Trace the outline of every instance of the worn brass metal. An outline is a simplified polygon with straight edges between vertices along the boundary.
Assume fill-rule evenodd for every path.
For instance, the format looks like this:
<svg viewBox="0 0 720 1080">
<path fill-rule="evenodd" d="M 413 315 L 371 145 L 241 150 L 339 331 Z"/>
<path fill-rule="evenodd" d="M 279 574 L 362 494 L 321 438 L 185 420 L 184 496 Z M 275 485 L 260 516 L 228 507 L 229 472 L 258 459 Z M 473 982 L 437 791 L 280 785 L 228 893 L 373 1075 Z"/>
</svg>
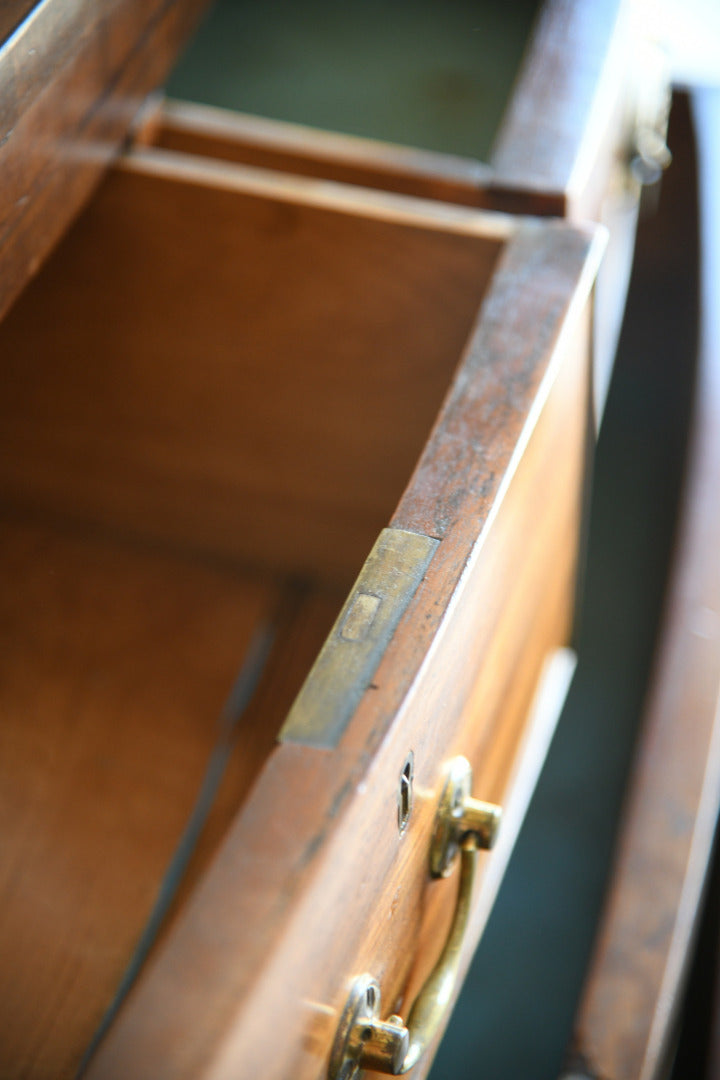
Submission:
<svg viewBox="0 0 720 1080">
<path fill-rule="evenodd" d="M 472 769 L 466 758 L 458 756 L 448 764 L 446 782 L 441 797 L 432 837 L 430 853 L 430 869 L 433 877 L 446 877 L 450 872 L 456 859 L 462 837 L 469 832 L 475 834 L 478 848 L 491 849 L 494 843 L 501 819 L 501 808 L 494 804 L 473 799 L 470 794 L 472 783 Z"/>
<path fill-rule="evenodd" d="M 339 1024 L 330 1060 L 329 1075 L 334 1080 L 352 1080 L 362 1068 L 380 1068 L 388 1063 L 397 1071 L 407 1055 L 410 1035 L 399 1017 L 391 1016 L 384 1023 L 379 1019 L 381 999 L 379 985 L 372 976 L 366 974 L 355 978 Z"/>
<path fill-rule="evenodd" d="M 479 848 L 492 846 L 500 818 L 500 807 L 472 799 L 469 795 L 472 778 L 469 762 L 459 757 L 450 764 L 436 819 L 431 849 L 431 875 L 446 876 L 459 852 L 461 869 L 455 910 L 449 934 L 437 963 L 412 1006 L 406 1024 L 396 1015 L 380 1021 L 380 989 L 371 976 L 364 975 L 355 981 L 337 1031 L 328 1074 L 329 1080 L 352 1080 L 362 1068 L 397 1076 L 405 1074 L 415 1066 L 437 1034 L 455 989 L 465 933 L 469 921 Z"/>
<path fill-rule="evenodd" d="M 338 743 L 354 711 L 372 679 L 387 645 L 421 582 L 439 542 L 434 538 L 400 529 L 388 528 L 381 532 L 339 616 L 288 715 L 279 737 L 281 741 L 323 748 L 334 748 Z"/>
<path fill-rule="evenodd" d="M 356 1023 L 352 1028 L 350 1034 L 350 1050 L 355 1052 L 358 1068 L 391 1073 L 396 1076 L 401 1073 L 410 1048 L 410 1032 L 400 1017 L 392 1015 L 385 1022 L 374 1017 L 369 1023 Z"/>
</svg>

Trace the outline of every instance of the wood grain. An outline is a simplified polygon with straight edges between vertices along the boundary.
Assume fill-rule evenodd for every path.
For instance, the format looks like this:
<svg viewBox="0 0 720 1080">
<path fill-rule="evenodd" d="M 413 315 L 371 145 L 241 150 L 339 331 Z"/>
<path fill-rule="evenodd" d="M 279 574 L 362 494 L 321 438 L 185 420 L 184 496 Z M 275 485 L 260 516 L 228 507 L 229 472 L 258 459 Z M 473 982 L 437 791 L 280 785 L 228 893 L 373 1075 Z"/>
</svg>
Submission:
<svg viewBox="0 0 720 1080">
<path fill-rule="evenodd" d="M 210 752 L 220 735 L 220 717 L 255 627 L 278 605 L 276 585 L 171 556 L 59 530 L 56 526 L 5 517 L 0 537 L 3 571 L 0 666 L 0 817 L 3 839 L 0 869 L 0 1001 L 0 1075 L 34 1077 L 72 1077 L 88 1041 L 113 995 L 149 913 L 170 858 L 195 801 Z M 272 713 L 261 724 L 256 717 L 241 733 L 245 791 L 272 743 L 272 733 L 257 737 L 272 721 Z"/>
<path fill-rule="evenodd" d="M 163 934 L 168 932 L 201 881 L 254 784 L 262 765 L 274 748 L 280 728 L 341 607 L 345 595 L 338 589 L 318 587 L 315 583 L 301 587 L 284 585 L 285 600 L 279 609 L 276 643 L 269 657 L 265 673 L 243 717 L 242 729 L 195 852 L 182 881 L 172 916 L 163 929 Z"/>
<path fill-rule="evenodd" d="M 636 98 L 644 77 L 639 66 L 640 19 L 634 19 L 632 5 L 624 0 L 555 0 L 544 4 L 489 162 L 493 172 L 483 204 L 508 212 L 552 214 L 580 222 L 589 220 L 601 223 L 609 229 L 608 253 L 598 274 L 596 323 L 594 333 L 596 425 L 600 424 L 616 351 L 629 280 L 637 216 L 638 189 L 628 174 L 628 161 L 634 144 Z"/>
<path fill-rule="evenodd" d="M 720 468 L 720 341 L 715 300 L 718 279 L 717 138 L 719 108 L 716 100 L 699 125 L 699 161 L 702 198 L 701 239 L 703 262 L 701 342 L 693 421 L 680 525 L 653 674 L 644 713 L 643 726 L 610 890 L 576 1022 L 575 1055 L 589 1073 L 613 1080 L 650 1080 L 669 1062 L 720 808 L 720 725 L 717 718 L 720 695 L 720 580 L 717 556 L 720 545 L 717 481 Z M 686 119 L 673 113 L 680 121 L 673 173 L 668 175 L 648 251 L 638 250 L 640 272 L 651 280 L 659 274 L 672 284 L 673 275 L 692 275 L 693 244 L 687 240 L 695 227 L 693 149 Z M 678 356 L 676 362 L 690 369 L 689 357 Z"/>
<path fill-rule="evenodd" d="M 46 268 L 1 326 L 2 369 L 0 490 L 11 503 L 43 506 L 84 520 L 301 574 L 322 575 L 346 583 L 354 576 L 396 503 L 425 441 L 479 309 L 492 269 L 511 226 L 470 210 L 267 174 L 222 163 L 199 163 L 167 153 L 144 151 L 118 167 Z"/>
<path fill-rule="evenodd" d="M 637 54 L 637 32 L 627 0 L 550 0 L 543 4 L 488 162 L 404 147 L 184 102 L 165 102 L 149 115 L 141 140 L 176 150 L 278 169 L 514 213 L 569 217 L 576 221 L 601 220 L 605 200 L 616 181 L 617 173 L 625 170 L 633 135 L 636 88 L 633 83 L 633 60 Z"/>
<path fill-rule="evenodd" d="M 625 304 L 637 220 L 638 190 L 627 169 L 633 145 L 637 96 L 649 92 L 639 60 L 641 42 L 637 20 L 633 21 L 630 4 L 621 0 L 550 0 L 542 6 L 489 164 L 356 138 L 184 102 L 159 103 L 146 120 L 140 140 L 179 151 L 233 161 L 513 213 L 563 216 L 579 222 L 593 220 L 609 229 L 609 248 L 598 278 L 595 336 L 595 424 L 600 425 Z"/>
<path fill-rule="evenodd" d="M 199 744 L 193 725 L 220 676 L 234 618 L 256 622 L 243 597 L 263 610 L 275 589 L 171 555 L 137 554 L 117 534 L 342 581 L 359 563 L 396 502 L 447 387 L 503 245 L 503 264 L 434 433 L 393 521 L 441 539 L 440 553 L 336 754 L 283 746 L 273 753 L 247 806 L 244 794 L 271 746 L 274 710 L 286 701 L 292 676 L 257 705 L 248 761 L 237 758 L 176 912 L 176 927 L 96 1060 L 92 1075 L 127 1077 L 321 1076 L 349 975 L 368 968 L 382 980 L 387 1011 L 398 1006 L 432 959 L 434 941 L 452 903 L 452 882 L 427 890 L 425 851 L 444 758 L 456 749 L 475 760 L 480 795 L 505 800 L 511 823 L 483 878 L 472 937 L 482 931 L 530 791 L 528 709 L 547 654 L 570 635 L 588 395 L 587 294 L 598 257 L 587 234 L 558 227 L 525 227 L 513 241 L 470 215 L 289 180 L 286 187 L 239 169 L 139 151 L 116 171 L 85 218 L 3 328 L 2 488 L 6 502 L 101 526 L 97 536 L 76 546 L 54 530 L 41 540 L 63 566 L 56 580 L 20 534 L 12 615 L 24 632 L 11 635 L 25 680 L 11 734 L 19 778 L 44 765 L 27 716 L 39 711 L 56 757 L 30 791 L 27 844 L 14 833 L 19 882 L 44 881 L 33 897 L 63 919 L 42 948 L 33 934 L 24 1000 L 46 987 L 48 1006 L 9 1014 L 21 1068 L 67 1076 L 116 982 L 149 904 L 186 798 L 142 775 L 143 845 L 120 841 L 144 864 L 116 883 L 125 860 L 108 860 L 97 790 L 82 790 L 88 746 L 96 757 L 120 731 L 128 752 L 110 767 L 137 769 L 137 747 L 151 744 L 143 766 L 166 754 L 164 716 L 174 719 L 177 661 L 206 640 L 207 605 L 220 611 L 221 650 L 201 648 L 192 696 L 179 707 Z M 38 20 L 18 39 L 31 57 L 37 29 L 57 48 L 47 67 L 28 60 L 3 100 L 15 105 L 0 218 L 5 224 L 0 307 L 8 306 L 93 188 L 150 86 L 160 78 L 200 3 L 89 8 L 78 0 L 60 24 Z M 563 135 L 553 157 L 534 134 L 522 167 L 528 196 L 517 197 L 512 161 L 499 147 L 491 203 L 578 215 L 599 204 L 618 129 L 618 112 L 596 105 L 609 86 L 604 58 L 585 87 L 572 63 L 558 113 L 528 75 L 505 132 L 517 148 L 525 141 L 530 103 Z M 289 147 L 253 162 L 444 199 L 475 201 L 475 171 L 427 157 L 362 160 L 366 148 L 341 147 L 331 170 Z M 92 918 L 121 907 L 124 924 L 109 959 L 101 947 L 77 974 L 64 952 L 47 965 L 71 933 L 86 940 L 86 900 L 47 906 L 47 878 L 65 858 L 103 878 L 92 898 Z M 417 807 L 405 838 L 395 832 L 395 787 L 409 744 L 417 753 Z M 158 612 L 176 612 L 165 639 L 154 622 L 140 653 L 148 684 L 136 687 L 138 614 L 156 595 Z M 80 752 L 51 718 L 60 685 L 86 718 Z M 131 828 L 117 780 L 102 791 L 113 826 Z M 14 598 L 28 589 L 55 596 L 39 623 Z M 95 648 L 113 655 L 99 688 L 86 670 Z M 300 641 L 303 656 L 324 622 L 325 602 Z M 7 939 L 10 955 L 25 963 L 24 925 Z M 121 615 L 103 625 L 95 605 L 109 594 Z M 593 47 L 600 56 L 615 32 L 594 22 Z M 188 793 L 193 786 L 201 752 L 187 750 Z M 45 625 L 61 659 L 45 657 Z M 186 753 L 171 727 L 169 756 Z M 66 638 L 68 606 L 80 640 Z M 182 586 L 167 582 L 182 564 Z"/>
<path fill-rule="evenodd" d="M 473 206 L 484 206 L 483 188 L 492 175 L 490 168 L 479 161 L 319 130 L 301 125 L 247 115 L 190 102 L 167 100 L 150 112 L 137 141 L 166 149 L 287 172 Z"/>
<path fill-rule="evenodd" d="M 547 0 L 535 24 L 489 162 L 352 136 L 185 102 L 169 102 L 150 118 L 142 139 L 175 150 L 430 197 L 516 212 L 573 216 L 579 220 L 596 216 L 612 170 L 628 136 L 631 41 L 629 5 L 621 0 Z"/>
<path fill-rule="evenodd" d="M 207 0 L 47 0 L 32 6 L 16 3 L 8 5 L 0 27 L 4 32 L 0 70 L 0 166 L 4 180 L 0 192 L 0 237 L 3 243 L 0 264 L 0 316 L 4 313 L 52 249 L 100 180 L 102 173 L 119 148 L 146 94 L 164 80 L 176 55 L 193 28 Z"/>
<path fill-rule="evenodd" d="M 441 508 L 442 542 L 339 747 L 331 753 L 285 744 L 275 750 L 212 866 L 93 1063 L 91 1077 L 320 1077 L 351 976 L 368 969 L 381 981 L 387 1012 L 401 1005 L 427 897 L 427 846 L 445 760 L 459 751 L 475 758 L 495 740 L 504 744 L 475 793 L 503 795 L 511 824 L 504 842 L 510 848 L 532 783 L 517 769 L 527 731 L 527 713 L 544 657 L 568 637 L 571 616 L 580 482 L 584 474 L 585 430 L 589 405 L 586 300 L 598 254 L 590 236 L 559 226 L 530 226 L 510 243 L 430 443 L 441 464 L 436 495 Z M 398 836 L 395 803 L 398 777 L 409 748 L 416 754 L 415 808 L 406 833 Z M 423 513 L 428 505 L 429 458 L 421 462 L 397 516 Z M 475 934 L 479 933 L 499 881 L 490 856 L 479 895 Z M 474 462 L 455 436 L 462 431 L 476 452 Z M 521 285 L 517 278 L 528 259 L 535 270 Z M 452 882 L 444 882 L 443 906 L 452 904 Z M 502 434 L 492 437 L 495 408 Z M 485 425 L 491 433 L 483 453 Z"/>
</svg>

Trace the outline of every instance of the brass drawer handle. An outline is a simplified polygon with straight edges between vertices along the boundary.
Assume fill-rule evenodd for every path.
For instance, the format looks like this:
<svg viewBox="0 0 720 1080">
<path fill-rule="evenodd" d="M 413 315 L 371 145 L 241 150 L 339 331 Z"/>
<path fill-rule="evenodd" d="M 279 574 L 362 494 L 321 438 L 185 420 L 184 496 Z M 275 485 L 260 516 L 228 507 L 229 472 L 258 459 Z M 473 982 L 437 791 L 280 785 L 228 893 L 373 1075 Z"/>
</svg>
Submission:
<svg viewBox="0 0 720 1080">
<path fill-rule="evenodd" d="M 360 976 L 354 982 L 339 1024 L 331 1056 L 328 1080 L 351 1080 L 362 1068 L 392 1075 L 403 1075 L 416 1065 L 438 1031 L 455 987 L 464 937 L 469 919 L 479 850 L 491 848 L 497 834 L 501 813 L 499 806 L 470 798 L 472 771 L 466 759 L 459 757 L 451 762 L 436 817 L 430 852 L 430 872 L 433 877 L 447 876 L 460 853 L 460 877 L 455 912 L 447 939 L 437 963 L 411 1008 L 406 1024 L 398 1015 L 380 1021 L 380 987 L 371 975 Z"/>
</svg>

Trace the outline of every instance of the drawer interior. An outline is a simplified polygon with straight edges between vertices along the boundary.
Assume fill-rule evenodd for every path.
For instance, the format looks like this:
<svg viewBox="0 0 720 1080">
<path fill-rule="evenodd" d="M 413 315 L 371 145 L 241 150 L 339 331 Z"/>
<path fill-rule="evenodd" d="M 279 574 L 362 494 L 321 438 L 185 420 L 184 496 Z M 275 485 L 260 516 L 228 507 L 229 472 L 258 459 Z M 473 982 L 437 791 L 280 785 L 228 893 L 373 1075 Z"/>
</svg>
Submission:
<svg viewBox="0 0 720 1080">
<path fill-rule="evenodd" d="M 116 170 L 55 257 L 4 323 L 0 487 L 5 499 L 216 555 L 255 562 L 295 575 L 351 580 L 403 491 L 458 363 L 510 223 L 479 214 L 148 151 L 132 155 Z"/>
<path fill-rule="evenodd" d="M 169 92 L 178 97 L 268 117 L 429 150 L 486 160 L 501 120 L 538 6 L 537 0 L 500 5 L 483 0 L 453 0 L 439 5 L 428 0 L 385 4 L 377 0 L 356 0 L 341 4 L 318 0 L 302 4 L 281 0 L 260 4 L 245 0 L 219 0 L 170 79 Z"/>
<path fill-rule="evenodd" d="M 2 498 L 2 602 L 0 804 L 3 831 L 0 999 L 0 1073 L 71 1077 L 110 1004 L 160 898 L 169 919 L 206 867 L 253 782 L 360 565 L 404 490 L 459 361 L 510 228 L 505 220 L 391 195 L 377 195 L 154 150 L 138 150 L 119 164 L 69 235 L 0 327 L 0 494 Z"/>
</svg>

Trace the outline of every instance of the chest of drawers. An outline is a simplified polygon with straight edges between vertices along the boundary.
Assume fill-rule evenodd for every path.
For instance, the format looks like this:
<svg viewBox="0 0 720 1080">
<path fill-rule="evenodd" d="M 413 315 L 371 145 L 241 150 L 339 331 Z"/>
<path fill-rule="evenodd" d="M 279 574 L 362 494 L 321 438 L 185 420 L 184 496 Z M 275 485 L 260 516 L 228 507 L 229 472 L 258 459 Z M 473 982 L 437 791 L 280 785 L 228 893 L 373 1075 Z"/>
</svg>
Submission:
<svg viewBox="0 0 720 1080">
<path fill-rule="evenodd" d="M 195 14 L 191 5 L 168 4 L 149 15 L 114 4 L 75 37 L 81 7 L 47 5 L 31 14 L 8 41 L 17 65 L 54 11 L 52 47 L 74 39 L 23 113 L 4 153 L 20 166 L 32 149 L 31 215 L 9 210 L 5 306 L 26 286 L 0 326 L 4 551 L 3 795 L 7 842 L 3 870 L 3 1001 L 0 1071 L 9 1076 L 73 1076 L 81 1061 L 91 1077 L 325 1076 L 354 978 L 369 972 L 382 992 L 383 1013 L 406 1012 L 440 952 L 455 905 L 455 880 L 431 882 L 428 853 L 449 766 L 461 755 L 472 765 L 474 795 L 504 808 L 494 852 L 481 855 L 460 973 L 482 931 L 548 743 L 573 665 L 569 652 L 592 423 L 591 292 L 607 236 L 580 217 L 596 217 L 628 128 L 612 78 L 622 40 L 612 14 L 586 82 L 546 102 L 545 115 L 564 118 L 555 154 L 537 151 L 526 129 L 539 56 L 551 57 L 559 26 L 586 26 L 550 7 L 539 29 L 489 173 L 436 157 L 319 136 L 265 124 L 259 152 L 254 122 L 180 107 L 144 112 L 133 140 L 38 274 L 37 267 L 106 167 L 115 144 Z M 91 95 L 70 126 L 60 104 L 74 86 Z M 500 210 L 565 212 L 577 222 L 529 220 Z M 40 156 L 36 134 L 50 116 L 60 124 Z M 582 160 L 603 183 L 573 188 Z M 523 179 L 513 140 L 528 147 Z"/>
</svg>

